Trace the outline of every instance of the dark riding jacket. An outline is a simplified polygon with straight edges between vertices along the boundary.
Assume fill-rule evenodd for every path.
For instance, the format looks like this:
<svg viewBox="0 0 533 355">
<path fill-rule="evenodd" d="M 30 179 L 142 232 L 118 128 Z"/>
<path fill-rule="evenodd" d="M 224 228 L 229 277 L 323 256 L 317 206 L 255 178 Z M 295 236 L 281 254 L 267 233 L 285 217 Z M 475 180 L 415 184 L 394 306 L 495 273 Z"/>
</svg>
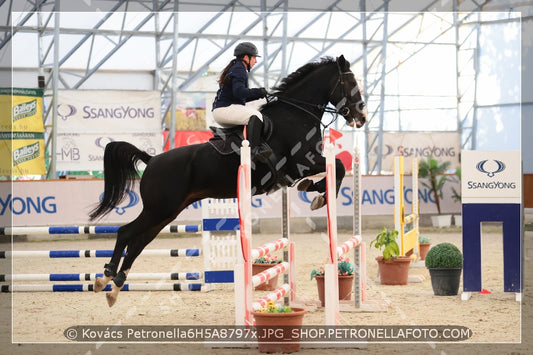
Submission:
<svg viewBox="0 0 533 355">
<path fill-rule="evenodd" d="M 213 109 L 220 107 L 226 107 L 235 104 L 243 105 L 247 102 L 259 99 L 264 96 L 259 88 L 254 88 L 250 89 L 248 83 L 248 73 L 244 63 L 240 60 L 236 60 L 234 64 L 230 68 L 227 74 L 231 79 L 229 83 L 225 85 L 221 84 L 213 104 Z"/>
</svg>

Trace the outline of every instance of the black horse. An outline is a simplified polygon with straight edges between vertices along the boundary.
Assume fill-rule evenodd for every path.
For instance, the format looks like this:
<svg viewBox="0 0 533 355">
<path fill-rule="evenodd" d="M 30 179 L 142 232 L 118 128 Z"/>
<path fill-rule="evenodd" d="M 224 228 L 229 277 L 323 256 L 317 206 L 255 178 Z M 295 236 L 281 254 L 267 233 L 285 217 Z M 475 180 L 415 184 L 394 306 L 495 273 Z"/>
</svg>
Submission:
<svg viewBox="0 0 533 355">
<path fill-rule="evenodd" d="M 173 149 L 153 157 L 126 142 L 112 142 L 106 146 L 104 156 L 105 189 L 102 201 L 90 214 L 90 219 L 94 220 L 108 213 L 124 199 L 126 190 L 130 188 L 138 176 L 137 163 L 141 161 L 147 164 L 140 183 L 140 192 L 143 203 L 143 210 L 135 220 L 119 228 L 113 255 L 109 263 L 105 265 L 104 277 L 96 279 L 94 288 L 95 292 L 101 291 L 109 281 L 113 279 L 112 290 L 106 295 L 109 306 L 113 305 L 134 261 L 146 246 L 155 238 L 162 228 L 175 219 L 188 205 L 205 198 L 236 198 L 237 172 L 241 157 L 234 153 L 222 155 L 209 143 L 191 145 Z M 312 203 L 313 210 L 325 205 L 325 178 L 315 183 L 303 178 L 325 171 L 325 159 L 322 155 L 322 115 L 329 110 L 336 119 L 338 114 L 342 115 L 350 126 L 362 127 L 366 120 L 366 111 L 357 82 L 344 56 L 335 59 L 325 58 L 318 62 L 306 64 L 284 79 L 271 95 L 269 102 L 261 107 L 262 114 L 271 120 L 271 132 L 265 139 L 272 149 L 277 160 L 274 164 L 254 164 L 252 175 L 253 195 L 264 193 L 282 186 L 292 185 L 299 181 L 298 190 L 322 192 Z M 336 159 L 337 194 L 345 172 L 342 162 Z M 120 270 L 117 272 L 122 253 L 127 248 Z M 329 101 L 336 109 L 327 106 Z"/>
</svg>

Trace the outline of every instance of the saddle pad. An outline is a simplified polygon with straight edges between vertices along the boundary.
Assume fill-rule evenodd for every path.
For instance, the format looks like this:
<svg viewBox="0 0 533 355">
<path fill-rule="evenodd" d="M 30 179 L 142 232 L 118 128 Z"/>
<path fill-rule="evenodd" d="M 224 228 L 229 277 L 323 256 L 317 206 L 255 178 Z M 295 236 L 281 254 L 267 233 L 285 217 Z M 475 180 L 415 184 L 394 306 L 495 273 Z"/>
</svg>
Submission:
<svg viewBox="0 0 533 355">
<path fill-rule="evenodd" d="M 241 143 L 244 139 L 243 132 L 244 126 L 238 126 L 234 127 L 225 129 L 216 127 L 209 127 L 213 132 L 214 136 L 208 142 L 214 149 L 222 155 L 229 155 L 235 153 L 239 154 L 240 152 Z"/>
</svg>

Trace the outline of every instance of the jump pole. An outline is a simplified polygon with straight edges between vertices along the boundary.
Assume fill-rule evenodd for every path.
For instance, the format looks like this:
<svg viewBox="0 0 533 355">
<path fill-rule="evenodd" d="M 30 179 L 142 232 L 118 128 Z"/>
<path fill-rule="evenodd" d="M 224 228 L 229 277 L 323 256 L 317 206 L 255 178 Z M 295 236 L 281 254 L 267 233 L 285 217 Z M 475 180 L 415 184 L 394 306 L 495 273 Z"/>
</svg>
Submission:
<svg viewBox="0 0 533 355">
<path fill-rule="evenodd" d="M 109 258 L 113 255 L 113 250 L 60 250 L 38 251 L 20 251 L 0 251 L 0 259 L 23 258 L 100 258 L 102 257 Z M 202 249 L 145 249 L 142 253 L 143 256 L 174 257 L 199 257 L 202 253 Z M 125 250 L 121 256 L 125 257 Z"/>
<path fill-rule="evenodd" d="M 1 285 L 0 290 L 2 293 L 17 292 L 89 292 L 94 291 L 94 284 L 14 284 L 12 285 Z M 203 284 L 199 283 L 168 283 L 159 282 L 155 283 L 146 283 L 130 284 L 126 283 L 120 291 L 201 291 Z M 107 284 L 103 291 L 111 291 L 111 285 Z"/>
<path fill-rule="evenodd" d="M 52 273 L 48 274 L 0 274 L 0 282 L 37 281 L 95 281 L 97 277 L 103 277 L 103 273 Z M 203 272 L 178 272 L 174 273 L 132 273 L 128 274 L 128 280 L 149 280 L 153 281 L 174 280 L 200 280 L 204 278 Z"/>
<path fill-rule="evenodd" d="M 414 250 L 412 256 L 413 260 L 417 260 L 420 254 L 419 247 L 419 209 L 418 186 L 418 158 L 415 157 L 411 158 L 412 201 L 411 208 L 411 214 L 405 216 L 404 183 L 404 156 L 394 156 L 394 221 L 395 229 L 399 232 L 400 240 L 400 255 L 405 256 L 410 250 Z M 413 227 L 406 233 L 405 228 L 409 223 Z"/>
<path fill-rule="evenodd" d="M 121 226 L 95 226 L 88 225 L 86 226 L 26 226 L 0 227 L 0 235 L 44 235 L 67 234 L 116 234 Z M 201 229 L 201 225 L 168 225 L 161 230 L 159 234 L 191 233 L 198 233 Z"/>
<path fill-rule="evenodd" d="M 265 306 L 270 301 L 275 301 L 285 297 L 284 303 L 294 299 L 293 287 L 295 282 L 292 277 L 294 268 L 294 243 L 289 243 L 288 238 L 283 238 L 256 248 L 252 249 L 251 200 L 251 184 L 250 153 L 249 142 L 244 140 L 241 149 L 241 164 L 239 168 L 237 185 L 240 227 L 239 229 L 242 258 L 235 266 L 235 325 L 254 325 L 251 312 Z M 253 287 L 281 273 L 289 271 L 289 281 L 269 294 L 256 301 L 252 301 L 253 295 Z M 284 250 L 284 259 L 282 263 L 262 272 L 262 273 L 252 276 L 252 263 L 254 259 L 280 249 Z M 288 231 L 288 227 L 283 226 L 284 230 Z M 289 222 L 284 219 L 284 224 Z"/>
<path fill-rule="evenodd" d="M 334 144 L 329 135 L 325 137 L 325 145 L 324 150 L 326 158 L 326 188 L 327 210 L 327 224 L 329 247 L 328 261 L 324 267 L 325 301 L 326 325 L 339 325 L 339 319 L 338 281 L 337 244 L 336 195 L 336 181 Z"/>
<path fill-rule="evenodd" d="M 362 205 L 361 190 L 362 186 L 361 181 L 361 175 L 360 152 L 358 147 L 356 146 L 354 150 L 354 157 L 352 162 L 353 182 L 353 203 L 354 207 L 353 214 L 353 232 L 355 236 L 359 236 L 359 246 L 353 246 L 353 258 L 356 269 L 354 275 L 354 307 L 359 309 L 366 298 L 366 265 L 365 244 L 362 240 L 362 222 L 361 203 Z"/>
<path fill-rule="evenodd" d="M 355 266 L 354 279 L 354 308 L 359 309 L 364 305 L 363 303 L 366 299 L 366 267 L 365 244 L 362 240 L 361 233 L 361 173 L 359 149 L 356 147 L 354 151 L 353 168 L 353 199 L 354 203 L 353 222 L 353 230 L 354 236 L 343 243 L 337 246 L 336 205 L 336 193 L 331 194 L 327 193 L 328 199 L 327 203 L 330 208 L 328 208 L 328 237 L 330 246 L 329 263 L 334 256 L 334 263 L 325 266 L 325 270 L 330 269 L 329 273 L 325 277 L 325 303 L 326 325 L 339 325 L 339 311 L 353 311 L 354 309 L 347 307 L 340 308 L 340 303 L 338 299 L 338 295 L 337 258 L 353 250 L 353 258 Z M 326 181 L 327 191 L 336 191 L 335 180 L 335 165 L 334 142 L 333 143 L 328 135 L 325 139 L 326 143 L 324 152 L 326 157 Z M 378 307 L 366 308 L 380 311 L 386 309 L 387 305 L 379 303 L 371 302 Z M 341 136 L 340 132 L 333 131 L 333 136 Z"/>
</svg>

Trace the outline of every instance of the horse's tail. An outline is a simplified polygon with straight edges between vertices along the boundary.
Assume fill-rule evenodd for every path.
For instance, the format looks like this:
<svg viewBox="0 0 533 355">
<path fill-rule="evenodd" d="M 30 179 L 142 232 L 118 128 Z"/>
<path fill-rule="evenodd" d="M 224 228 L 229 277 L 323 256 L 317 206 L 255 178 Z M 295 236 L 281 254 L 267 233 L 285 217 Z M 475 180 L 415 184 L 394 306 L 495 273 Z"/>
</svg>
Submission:
<svg viewBox="0 0 533 355">
<path fill-rule="evenodd" d="M 103 216 L 110 212 L 114 207 L 124 200 L 128 190 L 131 189 L 134 183 L 134 179 L 138 177 L 137 164 L 140 160 L 147 164 L 152 157 L 131 144 L 126 142 L 111 142 L 106 145 L 104 155 L 104 173 L 105 177 L 104 182 L 104 192 L 103 197 L 99 205 L 90 212 L 89 216 L 91 221 Z"/>
</svg>

